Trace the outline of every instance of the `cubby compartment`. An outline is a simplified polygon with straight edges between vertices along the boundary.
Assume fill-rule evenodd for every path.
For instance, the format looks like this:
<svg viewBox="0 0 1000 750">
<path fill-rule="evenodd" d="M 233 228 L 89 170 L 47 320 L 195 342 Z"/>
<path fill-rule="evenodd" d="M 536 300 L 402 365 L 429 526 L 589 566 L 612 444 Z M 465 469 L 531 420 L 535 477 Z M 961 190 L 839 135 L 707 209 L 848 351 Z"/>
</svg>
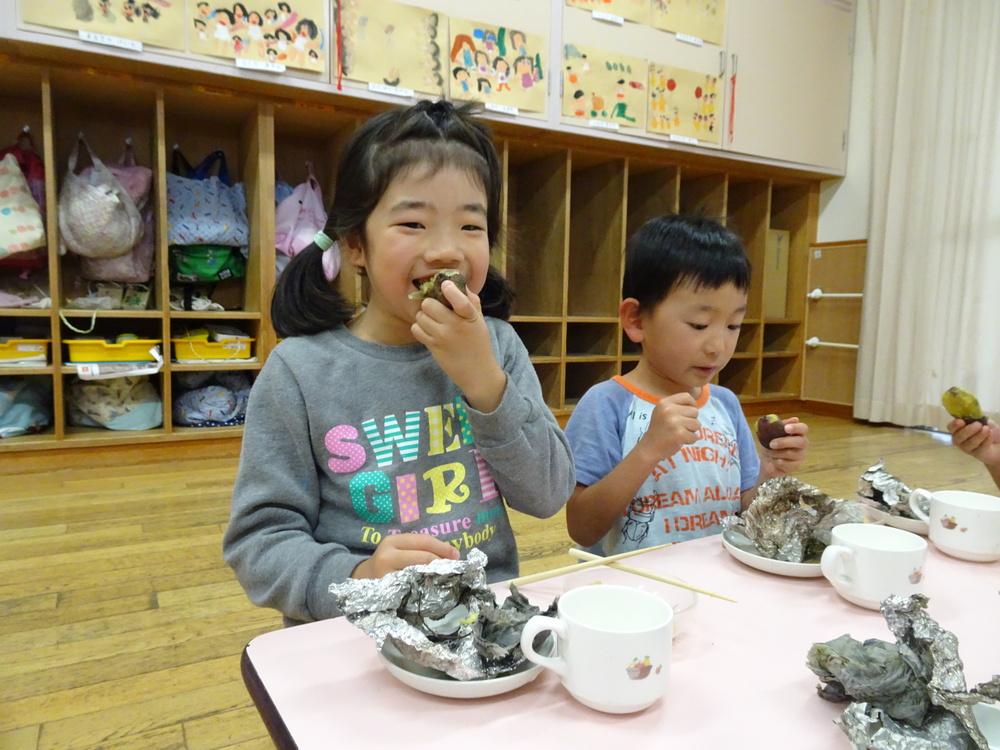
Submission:
<svg viewBox="0 0 1000 750">
<path fill-rule="evenodd" d="M 185 320 L 173 322 L 170 335 L 170 360 L 179 365 L 189 365 L 209 369 L 232 365 L 241 367 L 258 361 L 256 356 L 257 344 L 256 337 L 249 331 L 245 321 L 224 322 L 217 319 L 211 321 Z"/>
<path fill-rule="evenodd" d="M 773 398 L 784 397 L 797 397 L 801 392 L 802 361 L 800 355 L 772 355 L 764 357 L 761 361 L 761 377 L 760 396 Z"/>
<path fill-rule="evenodd" d="M 763 180 L 740 178 L 731 176 L 727 190 L 727 210 L 726 225 L 740 237 L 751 265 L 751 285 L 748 291 L 748 308 L 746 317 L 752 320 L 760 319 L 762 314 L 762 269 L 764 260 L 769 218 L 769 181 Z"/>
<path fill-rule="evenodd" d="M 726 216 L 727 177 L 725 172 L 710 171 L 689 167 L 682 167 L 680 176 L 679 199 L 679 209 L 681 213 L 709 216 L 724 221 Z"/>
<path fill-rule="evenodd" d="M 763 328 L 763 354 L 796 354 L 802 349 L 801 330 L 801 324 L 795 323 L 766 323 Z"/>
<path fill-rule="evenodd" d="M 4 417 L 0 422 L 0 438 L 5 442 L 12 440 L 23 444 L 45 439 L 54 435 L 53 395 L 53 380 L 45 375 L 22 372 L 15 373 L 0 368 L 0 401 L 9 406 L 0 415 Z"/>
<path fill-rule="evenodd" d="M 718 375 L 718 384 L 731 390 L 742 400 L 757 398 L 760 393 L 760 361 L 756 358 L 748 358 L 734 357 Z"/>
<path fill-rule="evenodd" d="M 170 402 L 170 430 L 175 433 L 207 429 L 218 435 L 220 431 L 238 431 L 244 423 L 246 406 L 255 373 L 251 371 L 230 369 L 178 370 L 171 375 Z"/>
<path fill-rule="evenodd" d="M 757 323 L 747 322 L 745 319 L 740 330 L 734 356 L 736 355 L 757 357 L 761 351 L 762 331 L 762 326 Z"/>
<path fill-rule="evenodd" d="M 535 363 L 534 368 L 540 383 L 542 394 L 546 405 L 556 413 L 563 413 L 564 406 L 563 389 L 564 372 L 562 363 Z"/>
<path fill-rule="evenodd" d="M 569 171 L 567 151 L 506 140 L 505 147 L 507 176 L 506 233 L 505 250 L 501 269 L 517 292 L 513 313 L 519 316 L 563 316 L 566 287 L 566 251 L 568 235 L 568 201 Z"/>
<path fill-rule="evenodd" d="M 563 352 L 563 325 L 561 321 L 544 322 L 526 321 L 514 319 L 512 325 L 525 346 L 533 362 L 549 360 L 560 360 Z"/>
<path fill-rule="evenodd" d="M 806 293 L 805 284 L 808 273 L 808 259 L 811 225 L 809 217 L 818 214 L 818 184 L 780 183 L 775 181 L 771 190 L 770 228 L 789 231 L 788 255 L 786 319 L 796 321 L 803 320 L 805 313 Z"/>
<path fill-rule="evenodd" d="M 55 201 L 65 188 L 71 155 L 77 154 L 76 174 L 92 164 L 91 155 L 110 167 L 118 165 L 130 150 L 137 165 L 151 170 L 152 178 L 144 204 L 137 207 L 150 224 L 153 259 L 149 272 L 155 279 L 158 257 L 156 238 L 161 222 L 156 209 L 158 205 L 158 182 L 161 171 L 160 125 L 158 115 L 158 90 L 155 85 L 129 80 L 128 85 L 119 77 L 103 74 L 84 75 L 78 72 L 57 71 L 52 74 L 54 166 L 59 188 L 51 196 Z M 60 291 L 53 302 L 64 307 L 69 301 L 88 294 L 88 287 L 110 277 L 71 249 L 59 258 Z M 162 304 L 154 289 L 147 296 L 147 307 L 158 310 Z M 135 282 L 147 283 L 151 280 L 132 277 Z"/>
<path fill-rule="evenodd" d="M 644 224 L 652 218 L 677 212 L 679 197 L 679 168 L 675 166 L 666 166 L 633 158 L 628 160 L 628 174 L 626 216 L 626 241 Z"/>
<path fill-rule="evenodd" d="M 597 359 L 616 358 L 618 354 L 620 329 L 619 322 L 615 319 L 607 322 L 579 322 L 571 320 L 567 323 L 566 334 L 566 354 L 568 359 Z"/>
<path fill-rule="evenodd" d="M 574 406 L 589 388 L 599 383 L 607 380 L 618 374 L 619 369 L 617 361 L 607 362 L 581 362 L 567 363 L 566 368 L 565 401 L 567 407 Z"/>
<path fill-rule="evenodd" d="M 570 209 L 570 234 L 568 264 L 567 312 L 571 316 L 616 316 L 618 307 L 618 296 L 622 271 L 622 250 L 625 240 L 624 217 L 625 165 L 622 159 L 603 159 L 575 150 L 571 152 Z"/>
<path fill-rule="evenodd" d="M 270 121 L 261 110 L 267 108 L 256 100 L 209 89 L 166 88 L 163 93 L 165 162 L 168 170 L 173 171 L 175 152 L 179 151 L 191 166 L 196 166 L 213 151 L 220 150 L 224 153 L 230 185 L 243 184 L 249 230 L 248 256 L 243 277 L 234 284 L 230 278 L 220 282 L 227 285 L 225 301 L 214 300 L 229 310 L 238 309 L 259 314 L 265 303 L 262 299 L 261 284 L 263 246 L 274 248 L 273 225 L 274 203 L 273 182 L 273 162 L 263 156 L 272 150 Z M 218 174 L 215 167 L 208 174 Z M 269 173 L 265 176 L 261 173 L 265 168 Z M 273 257 L 268 249 L 268 259 Z"/>
<path fill-rule="evenodd" d="M 120 377 L 109 379 L 84 380 L 74 374 L 64 374 L 62 383 L 65 426 L 65 439 L 69 442 L 100 444 L 121 434 L 131 434 L 131 440 L 156 438 L 166 434 L 164 412 L 165 399 L 162 373 L 150 375 Z"/>
<path fill-rule="evenodd" d="M 158 346 L 160 355 L 164 356 L 162 321 L 157 318 L 137 318 L 117 316 L 111 317 L 108 313 L 101 314 L 71 315 L 64 310 L 61 335 L 62 349 L 61 362 L 72 367 L 82 364 L 95 363 L 117 363 L 156 362 L 155 357 L 149 350 Z"/>
</svg>

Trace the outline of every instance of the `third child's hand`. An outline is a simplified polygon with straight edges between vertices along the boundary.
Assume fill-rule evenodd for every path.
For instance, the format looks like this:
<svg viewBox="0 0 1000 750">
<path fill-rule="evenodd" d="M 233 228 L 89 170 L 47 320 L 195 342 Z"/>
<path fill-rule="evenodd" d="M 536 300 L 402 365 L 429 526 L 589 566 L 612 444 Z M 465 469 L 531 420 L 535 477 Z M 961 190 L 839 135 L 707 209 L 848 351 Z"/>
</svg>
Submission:
<svg viewBox="0 0 1000 750">
<path fill-rule="evenodd" d="M 452 309 L 434 299 L 424 299 L 411 328 L 414 337 L 426 346 L 444 371 L 462 391 L 469 403 L 477 410 L 489 413 L 498 407 L 506 385 L 506 376 L 497 361 L 493 352 L 488 328 L 482 314 L 479 296 L 471 292 L 463 294 L 454 283 L 447 281 L 442 285 L 442 292 L 452 305 Z"/>
<path fill-rule="evenodd" d="M 1000 466 L 1000 429 L 993 420 L 989 420 L 987 426 L 975 421 L 967 423 L 960 419 L 954 419 L 947 426 L 954 445 L 964 452 L 974 457 L 988 467 Z"/>
<path fill-rule="evenodd" d="M 385 536 L 371 556 L 357 566 L 352 573 L 352 578 L 377 578 L 412 565 L 424 565 L 441 558 L 459 560 L 459 551 L 452 545 L 425 534 L 408 533 Z"/>
<path fill-rule="evenodd" d="M 694 443 L 699 437 L 701 426 L 698 416 L 697 401 L 689 393 L 679 393 L 661 399 L 654 408 L 650 417 L 650 425 L 639 443 L 651 447 L 657 455 L 656 460 L 661 460 L 678 452 L 682 446 Z"/>
</svg>

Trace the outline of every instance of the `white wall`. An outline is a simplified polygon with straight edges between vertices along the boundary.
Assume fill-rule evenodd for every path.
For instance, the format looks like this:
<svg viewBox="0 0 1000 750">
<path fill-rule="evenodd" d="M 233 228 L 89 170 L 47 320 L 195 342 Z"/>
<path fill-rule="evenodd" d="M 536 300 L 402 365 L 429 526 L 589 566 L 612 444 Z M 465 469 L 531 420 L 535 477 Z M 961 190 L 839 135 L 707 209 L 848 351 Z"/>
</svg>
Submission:
<svg viewBox="0 0 1000 750">
<path fill-rule="evenodd" d="M 817 234 L 817 242 L 841 242 L 867 239 L 870 210 L 873 52 L 870 18 L 870 0 L 857 0 L 855 13 L 856 19 L 848 151 L 845 177 L 824 182 L 821 190 Z"/>
</svg>

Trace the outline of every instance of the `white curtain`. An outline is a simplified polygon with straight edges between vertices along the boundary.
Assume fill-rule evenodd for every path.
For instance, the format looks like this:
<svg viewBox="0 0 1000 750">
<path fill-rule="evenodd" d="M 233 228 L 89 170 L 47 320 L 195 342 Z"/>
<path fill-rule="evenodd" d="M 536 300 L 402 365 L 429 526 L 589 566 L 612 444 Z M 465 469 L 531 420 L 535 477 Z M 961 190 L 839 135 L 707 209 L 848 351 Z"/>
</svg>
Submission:
<svg viewBox="0 0 1000 750">
<path fill-rule="evenodd" d="M 854 413 L 857 418 L 900 425 L 944 427 L 949 418 L 939 403 L 941 392 L 956 384 L 974 392 L 988 414 L 1000 413 L 1000 3 L 995 0 L 871 0 L 872 35 L 874 43 L 872 209 Z"/>
</svg>

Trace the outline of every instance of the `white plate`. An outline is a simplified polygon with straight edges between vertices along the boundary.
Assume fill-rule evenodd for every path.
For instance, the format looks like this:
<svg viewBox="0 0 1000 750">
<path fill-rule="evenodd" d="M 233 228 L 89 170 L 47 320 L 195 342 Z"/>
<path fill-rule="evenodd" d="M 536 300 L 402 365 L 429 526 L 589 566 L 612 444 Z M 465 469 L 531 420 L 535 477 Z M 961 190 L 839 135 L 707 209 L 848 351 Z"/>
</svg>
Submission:
<svg viewBox="0 0 1000 750">
<path fill-rule="evenodd" d="M 987 740 L 989 749 L 992 750 L 1000 750 L 1000 707 L 990 704 L 978 703 L 973 705 L 972 710 L 979 728 Z"/>
<path fill-rule="evenodd" d="M 388 639 L 378 653 L 388 672 L 405 684 L 417 690 L 433 695 L 450 698 L 479 698 L 495 696 L 514 690 L 533 681 L 544 668 L 527 660 L 511 673 L 498 677 L 468 681 L 457 680 L 441 671 L 417 664 L 403 656 Z"/>
<path fill-rule="evenodd" d="M 804 578 L 809 577 L 822 577 L 819 563 L 799 563 L 776 560 L 762 556 L 752 542 L 740 532 L 730 529 L 725 529 L 722 535 L 723 545 L 732 556 L 741 562 L 756 569 L 779 575 Z"/>
<path fill-rule="evenodd" d="M 884 525 L 926 536 L 929 534 L 929 527 L 927 522 L 917 519 L 913 519 L 889 514 L 879 509 L 868 506 L 866 506 L 866 510 L 870 510 L 873 514 L 877 514 L 881 518 Z"/>
</svg>

